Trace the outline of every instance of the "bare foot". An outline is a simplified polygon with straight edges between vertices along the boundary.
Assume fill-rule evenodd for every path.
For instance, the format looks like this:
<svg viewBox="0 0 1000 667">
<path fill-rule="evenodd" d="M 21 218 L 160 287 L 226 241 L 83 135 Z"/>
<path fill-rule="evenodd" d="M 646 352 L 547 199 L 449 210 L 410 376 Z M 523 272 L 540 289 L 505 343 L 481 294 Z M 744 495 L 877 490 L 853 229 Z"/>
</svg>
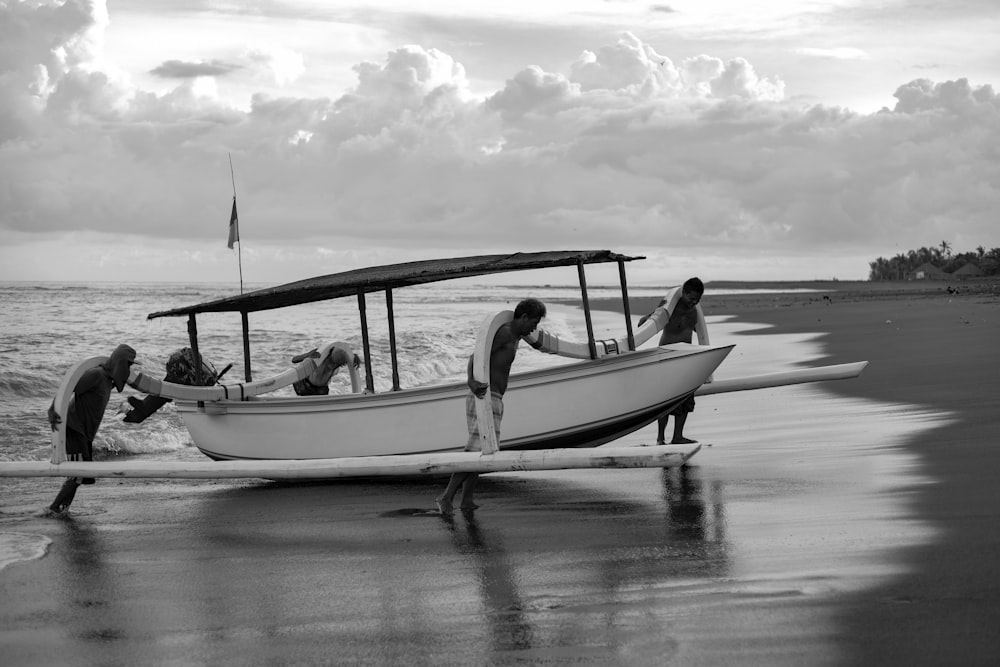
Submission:
<svg viewBox="0 0 1000 667">
<path fill-rule="evenodd" d="M 479 505 L 474 503 L 463 503 L 460 505 L 460 509 L 470 511 L 474 510 L 479 508 Z"/>
<path fill-rule="evenodd" d="M 666 444 L 664 439 L 660 438 L 661 439 L 657 439 L 656 444 L 657 446 L 661 446 Z"/>
<path fill-rule="evenodd" d="M 451 501 L 442 497 L 438 497 L 435 501 L 438 508 L 442 515 L 451 515 L 453 512 L 453 507 Z"/>
<path fill-rule="evenodd" d="M 678 437 L 672 438 L 671 444 L 693 444 L 697 443 L 697 440 L 690 439 L 682 436 Z"/>
</svg>

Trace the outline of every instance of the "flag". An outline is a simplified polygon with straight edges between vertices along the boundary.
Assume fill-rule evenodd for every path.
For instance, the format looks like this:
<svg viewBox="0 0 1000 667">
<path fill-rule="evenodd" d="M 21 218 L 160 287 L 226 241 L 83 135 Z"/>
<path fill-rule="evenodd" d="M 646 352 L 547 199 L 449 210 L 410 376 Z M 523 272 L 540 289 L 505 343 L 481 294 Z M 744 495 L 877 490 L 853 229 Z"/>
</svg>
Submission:
<svg viewBox="0 0 1000 667">
<path fill-rule="evenodd" d="M 239 241 L 238 217 L 237 216 L 236 200 L 234 196 L 231 217 L 229 223 L 228 248 L 233 249 L 234 243 Z"/>
</svg>

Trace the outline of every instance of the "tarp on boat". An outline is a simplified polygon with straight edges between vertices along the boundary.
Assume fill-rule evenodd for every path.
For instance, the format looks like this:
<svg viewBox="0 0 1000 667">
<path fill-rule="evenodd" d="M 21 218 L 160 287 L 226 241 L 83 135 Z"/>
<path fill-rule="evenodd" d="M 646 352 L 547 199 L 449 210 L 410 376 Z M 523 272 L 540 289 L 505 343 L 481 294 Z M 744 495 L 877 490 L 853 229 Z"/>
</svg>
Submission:
<svg viewBox="0 0 1000 667">
<path fill-rule="evenodd" d="M 274 287 L 194 305 L 148 314 L 147 319 L 212 312 L 254 312 L 350 296 L 451 279 L 489 275 L 499 273 L 583 264 L 634 261 L 645 257 L 631 257 L 604 250 L 586 251 L 557 251 L 488 255 L 418 261 L 365 268 L 306 279 Z"/>
</svg>

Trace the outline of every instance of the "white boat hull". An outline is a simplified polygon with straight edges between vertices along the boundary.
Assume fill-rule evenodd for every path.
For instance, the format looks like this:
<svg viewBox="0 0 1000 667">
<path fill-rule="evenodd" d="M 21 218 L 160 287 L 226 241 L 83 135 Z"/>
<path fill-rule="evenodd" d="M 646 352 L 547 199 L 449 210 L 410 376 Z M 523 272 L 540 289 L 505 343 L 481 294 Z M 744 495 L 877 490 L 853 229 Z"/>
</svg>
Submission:
<svg viewBox="0 0 1000 667">
<path fill-rule="evenodd" d="M 380 455 L 402 455 L 462 450 L 468 437 L 465 416 L 466 385 L 462 383 L 382 393 L 299 397 L 262 397 L 244 401 L 175 402 L 197 448 L 216 460 L 271 460 L 316 459 Z M 702 385 L 734 347 L 676 344 L 514 375 L 504 398 L 505 411 L 499 450 L 546 449 L 569 447 L 591 447 L 610 442 L 652 422 Z"/>
</svg>

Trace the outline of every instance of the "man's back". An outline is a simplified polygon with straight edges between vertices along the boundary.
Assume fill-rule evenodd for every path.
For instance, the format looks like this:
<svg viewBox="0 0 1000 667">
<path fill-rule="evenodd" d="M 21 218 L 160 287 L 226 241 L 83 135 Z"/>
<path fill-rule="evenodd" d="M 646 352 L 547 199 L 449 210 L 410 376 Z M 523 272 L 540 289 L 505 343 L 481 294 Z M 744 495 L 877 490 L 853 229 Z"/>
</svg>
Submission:
<svg viewBox="0 0 1000 667">
<path fill-rule="evenodd" d="M 519 338 L 513 334 L 511 324 L 507 323 L 501 326 L 496 333 L 492 344 L 490 360 L 490 390 L 501 395 L 505 393 L 509 379 L 510 370 L 516 355 L 519 342 Z"/>
</svg>

